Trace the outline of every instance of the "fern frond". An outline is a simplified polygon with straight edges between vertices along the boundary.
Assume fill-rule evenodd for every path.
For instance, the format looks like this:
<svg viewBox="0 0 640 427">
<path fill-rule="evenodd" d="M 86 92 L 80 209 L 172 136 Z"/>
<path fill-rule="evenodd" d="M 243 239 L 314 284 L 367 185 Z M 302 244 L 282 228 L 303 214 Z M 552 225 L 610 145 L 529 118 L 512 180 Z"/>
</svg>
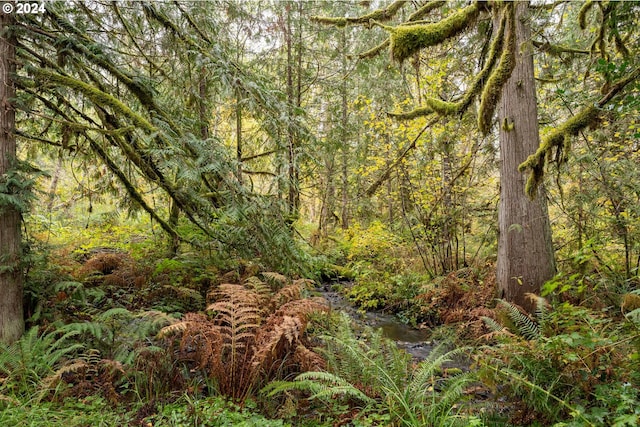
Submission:
<svg viewBox="0 0 640 427">
<path fill-rule="evenodd" d="M 65 374 L 76 373 L 87 369 L 89 365 L 85 360 L 78 359 L 64 365 L 53 373 L 42 380 L 39 386 L 40 391 L 38 395 L 37 401 L 42 400 L 49 391 L 57 385 Z"/>
<path fill-rule="evenodd" d="M 326 363 L 323 358 L 303 345 L 297 345 L 293 357 L 293 362 L 299 366 L 302 371 L 315 371 L 324 370 L 326 366 Z"/>
<path fill-rule="evenodd" d="M 261 274 L 265 279 L 272 287 L 273 289 L 277 289 L 285 286 L 289 283 L 289 279 L 285 276 L 279 273 L 275 272 L 262 272 Z"/>
<path fill-rule="evenodd" d="M 549 313 L 550 305 L 546 299 L 536 294 L 532 293 L 526 293 L 525 296 L 531 301 L 535 304 L 535 316 L 541 332 L 544 330 L 544 327 L 548 319 Z"/>
<path fill-rule="evenodd" d="M 508 317 L 514 323 L 518 330 L 516 332 L 528 340 L 535 340 L 541 336 L 539 325 L 535 322 L 526 314 L 521 311 L 518 307 L 507 301 L 499 299 L 498 304 L 505 309 Z"/>
<path fill-rule="evenodd" d="M 498 323 L 495 319 L 485 316 L 481 316 L 481 319 L 488 328 L 493 332 L 501 332 L 505 330 L 504 326 Z"/>
<path fill-rule="evenodd" d="M 130 319 L 135 315 L 127 309 L 123 307 L 116 307 L 105 311 L 96 316 L 95 320 L 98 322 L 107 322 L 113 319 L 120 317 Z"/>
<path fill-rule="evenodd" d="M 272 316 L 281 316 L 286 315 L 298 317 L 306 321 L 309 314 L 319 312 L 329 312 L 329 307 L 328 303 L 324 298 L 318 297 L 308 298 L 298 300 L 293 300 L 282 305 Z"/>
<path fill-rule="evenodd" d="M 441 344 L 430 352 L 428 356 L 425 360 L 421 361 L 414 373 L 411 382 L 407 387 L 411 393 L 417 393 L 427 388 L 429 383 L 432 382 L 434 377 L 441 371 L 444 364 L 453 360 L 458 355 L 462 354 L 465 350 L 462 348 L 458 348 L 444 353 L 444 345 Z"/>
<path fill-rule="evenodd" d="M 177 322 L 173 324 L 164 327 L 157 333 L 157 338 L 165 338 L 172 335 L 183 332 L 186 330 L 189 325 L 189 322 L 184 321 L 180 322 Z"/>
<path fill-rule="evenodd" d="M 274 309 L 283 305 L 284 304 L 301 298 L 301 287 L 296 284 L 286 286 L 282 287 L 271 299 L 270 304 Z"/>
<path fill-rule="evenodd" d="M 293 280 L 292 284 L 295 285 L 300 286 L 301 289 L 312 289 L 315 285 L 316 282 L 313 280 L 305 278 L 301 278 L 299 279 Z"/>
<path fill-rule="evenodd" d="M 307 372 L 297 376 L 294 381 L 279 381 L 268 384 L 261 392 L 270 397 L 285 391 L 296 390 L 305 391 L 310 393 L 310 399 L 333 400 L 338 396 L 356 399 L 366 404 L 372 404 L 376 401 L 368 396 L 346 380 L 336 375 L 326 372 Z"/>
<path fill-rule="evenodd" d="M 244 286 L 259 295 L 261 302 L 265 302 L 269 300 L 272 294 L 272 290 L 270 286 L 266 283 L 255 276 L 251 276 L 244 280 Z"/>
<path fill-rule="evenodd" d="M 195 301 L 199 303 L 203 302 L 204 300 L 203 296 L 197 290 L 184 286 L 168 285 L 164 285 L 163 288 L 171 292 L 175 293 L 176 297 L 181 300 L 190 300 Z"/>
<path fill-rule="evenodd" d="M 105 336 L 110 337 L 111 332 L 104 322 L 75 322 L 62 326 L 57 331 L 65 334 L 69 333 L 78 334 L 87 334 L 99 340 L 103 339 Z"/>
</svg>

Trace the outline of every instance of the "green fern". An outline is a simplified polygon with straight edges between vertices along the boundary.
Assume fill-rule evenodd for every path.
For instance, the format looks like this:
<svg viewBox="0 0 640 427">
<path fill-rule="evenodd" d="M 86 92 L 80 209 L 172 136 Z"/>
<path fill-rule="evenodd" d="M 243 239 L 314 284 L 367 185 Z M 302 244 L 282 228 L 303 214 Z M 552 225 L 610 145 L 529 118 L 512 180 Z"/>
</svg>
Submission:
<svg viewBox="0 0 640 427">
<path fill-rule="evenodd" d="M 505 309 L 507 315 L 514 324 L 517 329 L 514 333 L 517 333 L 528 340 L 533 340 L 538 339 L 541 335 L 540 326 L 526 314 L 521 311 L 518 307 L 507 301 L 500 299 L 498 301 L 498 305 Z"/>
<path fill-rule="evenodd" d="M 493 332 L 503 332 L 505 329 L 505 327 L 499 323 L 494 319 L 486 316 L 482 316 L 481 319 L 488 328 Z"/>
<path fill-rule="evenodd" d="M 535 303 L 535 311 L 534 311 L 540 333 L 541 335 L 545 331 L 549 317 L 549 310 L 550 306 L 546 299 L 538 295 L 531 293 L 527 293 L 526 296 Z"/>
<path fill-rule="evenodd" d="M 9 346 L 0 345 L 0 374 L 6 378 L 0 384 L 0 391 L 8 384 L 18 384 L 16 392 L 20 395 L 29 395 L 37 388 L 41 381 L 52 373 L 57 365 L 66 359 L 72 358 L 85 348 L 81 343 L 75 343 L 70 339 L 75 337 L 78 333 L 71 331 L 64 333 L 57 331 L 47 333 L 40 335 L 37 327 L 33 327 L 25 333 L 19 341 Z"/>
<path fill-rule="evenodd" d="M 334 374 L 326 372 L 307 372 L 297 376 L 294 381 L 276 381 L 272 382 L 262 389 L 262 393 L 266 394 L 267 397 L 272 397 L 283 392 L 294 390 L 306 391 L 310 393 L 310 399 L 317 399 L 332 402 L 339 396 L 348 399 L 355 399 L 365 404 L 370 405 L 376 402 L 348 381 Z"/>
<path fill-rule="evenodd" d="M 366 341 L 358 338 L 348 326 L 348 318 L 340 317 L 336 336 L 322 336 L 328 347 L 321 352 L 327 360 L 327 369 L 331 372 L 311 372 L 299 375 L 294 381 L 274 383 L 262 390 L 269 396 L 292 390 L 303 390 L 311 393 L 310 399 L 327 400 L 337 396 L 354 399 L 370 407 L 377 405 L 378 409 L 389 413 L 394 425 L 415 426 L 438 425 L 466 425 L 467 419 L 454 413 L 464 397 L 465 390 L 474 378 L 469 374 L 462 374 L 450 377 L 442 376 L 443 366 L 465 351 L 461 348 L 448 352 L 441 346 L 433 350 L 427 359 L 421 362 L 414 370 L 410 370 L 410 358 L 378 334 L 365 329 Z"/>
</svg>

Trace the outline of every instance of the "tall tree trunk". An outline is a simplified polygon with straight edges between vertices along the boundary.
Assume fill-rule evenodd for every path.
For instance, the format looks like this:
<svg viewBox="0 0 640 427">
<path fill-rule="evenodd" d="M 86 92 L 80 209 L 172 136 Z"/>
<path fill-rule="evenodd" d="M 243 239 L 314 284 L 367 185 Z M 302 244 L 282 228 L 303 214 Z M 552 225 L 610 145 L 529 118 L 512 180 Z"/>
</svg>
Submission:
<svg viewBox="0 0 640 427">
<path fill-rule="evenodd" d="M 444 275 L 458 267 L 454 265 L 453 258 L 453 242 L 454 236 L 452 228 L 456 221 L 454 217 L 455 213 L 453 203 L 453 193 L 452 189 L 453 185 L 453 145 L 449 140 L 444 140 L 442 147 L 443 151 L 442 158 L 442 188 L 443 194 L 442 205 L 444 209 L 444 219 L 440 237 L 441 245 L 441 261 Z"/>
<path fill-rule="evenodd" d="M 53 205 L 55 198 L 58 184 L 60 175 L 62 170 L 62 166 L 63 158 L 62 151 L 60 151 L 58 157 L 56 166 L 48 192 L 48 199 L 46 209 L 48 214 L 51 215 L 53 209 Z"/>
<path fill-rule="evenodd" d="M 236 103 L 235 107 L 236 129 L 236 159 L 238 164 L 237 169 L 237 178 L 239 183 L 242 184 L 243 180 L 242 173 L 242 162 L 243 150 L 242 129 L 243 128 L 242 121 L 242 95 L 239 86 L 236 90 Z"/>
<path fill-rule="evenodd" d="M 286 75 L 287 98 L 288 104 L 288 117 L 289 123 L 287 128 L 288 140 L 288 196 L 289 216 L 291 221 L 298 217 L 299 199 L 299 188 L 297 166 L 297 145 L 295 131 L 292 122 L 295 114 L 296 98 L 294 87 L 294 71 L 293 36 L 291 11 L 292 3 L 288 2 L 286 6 L 286 13 L 285 38 L 287 58 Z"/>
<path fill-rule="evenodd" d="M 11 343 L 20 338 L 24 331 L 23 304 L 23 292 L 22 273 L 20 265 L 21 257 L 21 215 L 16 207 L 5 204 L 0 204 L 0 343 Z M 15 88 L 13 78 L 16 69 L 15 58 L 15 47 L 16 41 L 9 28 L 13 21 L 13 14 L 3 13 L 0 17 L 0 162 L 0 182 L 4 181 L 5 175 L 11 168 L 16 166 L 15 111 L 11 103 L 15 95 Z"/>
<path fill-rule="evenodd" d="M 348 207 L 349 197 L 348 166 L 348 152 L 349 148 L 348 139 L 348 127 L 347 76 L 347 66 L 346 51 L 347 47 L 346 36 L 346 30 L 344 27 L 341 32 L 340 49 L 341 47 L 341 64 L 342 82 L 340 90 L 341 96 L 341 129 L 342 149 L 341 154 L 342 198 L 341 220 L 343 229 L 349 229 L 349 216 Z"/>
<path fill-rule="evenodd" d="M 334 180 L 335 158 L 335 151 L 329 149 L 325 161 L 325 176 L 323 186 L 322 198 L 318 228 L 318 232 L 321 237 L 327 237 L 328 233 L 329 223 L 333 216 L 335 201 L 335 187 Z"/>
<path fill-rule="evenodd" d="M 500 175 L 501 183 L 499 213 L 499 231 L 497 273 L 497 283 L 500 296 L 531 311 L 533 307 L 526 297 L 526 293 L 539 293 L 542 284 L 553 277 L 555 270 L 555 265 L 548 211 L 544 187 L 540 186 L 535 199 L 530 199 L 525 193 L 526 177 L 518 170 L 518 166 L 539 147 L 539 139 L 533 59 L 531 48 L 528 9 L 528 2 L 515 2 L 516 65 L 511 76 L 503 89 L 498 117 L 500 126 Z M 514 31 L 510 27 L 506 31 Z"/>
<path fill-rule="evenodd" d="M 387 178 L 386 189 L 387 195 L 388 218 L 389 226 L 392 227 L 395 219 L 394 216 L 393 195 L 392 180 Z M 390 134 L 386 133 L 384 137 L 387 149 L 385 153 L 385 168 L 389 169 L 392 161 L 391 157 L 391 141 Z"/>
</svg>

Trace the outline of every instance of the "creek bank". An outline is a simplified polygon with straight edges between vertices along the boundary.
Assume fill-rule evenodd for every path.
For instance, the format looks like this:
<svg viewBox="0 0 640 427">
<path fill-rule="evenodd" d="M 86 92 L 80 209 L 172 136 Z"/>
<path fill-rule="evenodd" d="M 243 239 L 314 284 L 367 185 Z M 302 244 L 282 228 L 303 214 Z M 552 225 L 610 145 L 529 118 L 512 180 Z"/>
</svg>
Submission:
<svg viewBox="0 0 640 427">
<path fill-rule="evenodd" d="M 424 360 L 438 344 L 430 340 L 431 330 L 427 329 L 417 329 L 400 321 L 395 315 L 377 311 L 363 312 L 357 309 L 349 303 L 347 299 L 338 292 L 333 289 L 334 285 L 339 284 L 348 286 L 349 282 L 330 282 L 322 284 L 315 289 L 329 302 L 331 309 L 347 313 L 357 324 L 381 330 L 384 337 L 388 338 L 396 343 L 398 347 L 403 349 L 409 353 L 417 361 Z"/>
</svg>

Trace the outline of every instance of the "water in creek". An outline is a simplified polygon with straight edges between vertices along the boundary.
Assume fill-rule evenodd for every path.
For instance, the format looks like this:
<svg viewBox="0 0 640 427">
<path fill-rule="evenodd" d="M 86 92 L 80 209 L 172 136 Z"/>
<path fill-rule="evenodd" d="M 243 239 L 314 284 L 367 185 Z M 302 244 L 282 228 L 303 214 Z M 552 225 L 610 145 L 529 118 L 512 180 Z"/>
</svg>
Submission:
<svg viewBox="0 0 640 427">
<path fill-rule="evenodd" d="M 426 358 L 436 344 L 429 340 L 430 331 L 426 329 L 417 329 L 403 323 L 394 315 L 378 312 L 373 312 L 361 313 L 348 303 L 339 293 L 332 290 L 330 284 L 326 284 L 318 289 L 322 296 L 329 301 L 330 305 L 333 310 L 339 310 L 347 313 L 358 323 L 369 326 L 375 329 L 381 329 L 384 336 L 396 342 L 399 347 L 404 349 L 417 360 L 422 360 Z"/>
</svg>

